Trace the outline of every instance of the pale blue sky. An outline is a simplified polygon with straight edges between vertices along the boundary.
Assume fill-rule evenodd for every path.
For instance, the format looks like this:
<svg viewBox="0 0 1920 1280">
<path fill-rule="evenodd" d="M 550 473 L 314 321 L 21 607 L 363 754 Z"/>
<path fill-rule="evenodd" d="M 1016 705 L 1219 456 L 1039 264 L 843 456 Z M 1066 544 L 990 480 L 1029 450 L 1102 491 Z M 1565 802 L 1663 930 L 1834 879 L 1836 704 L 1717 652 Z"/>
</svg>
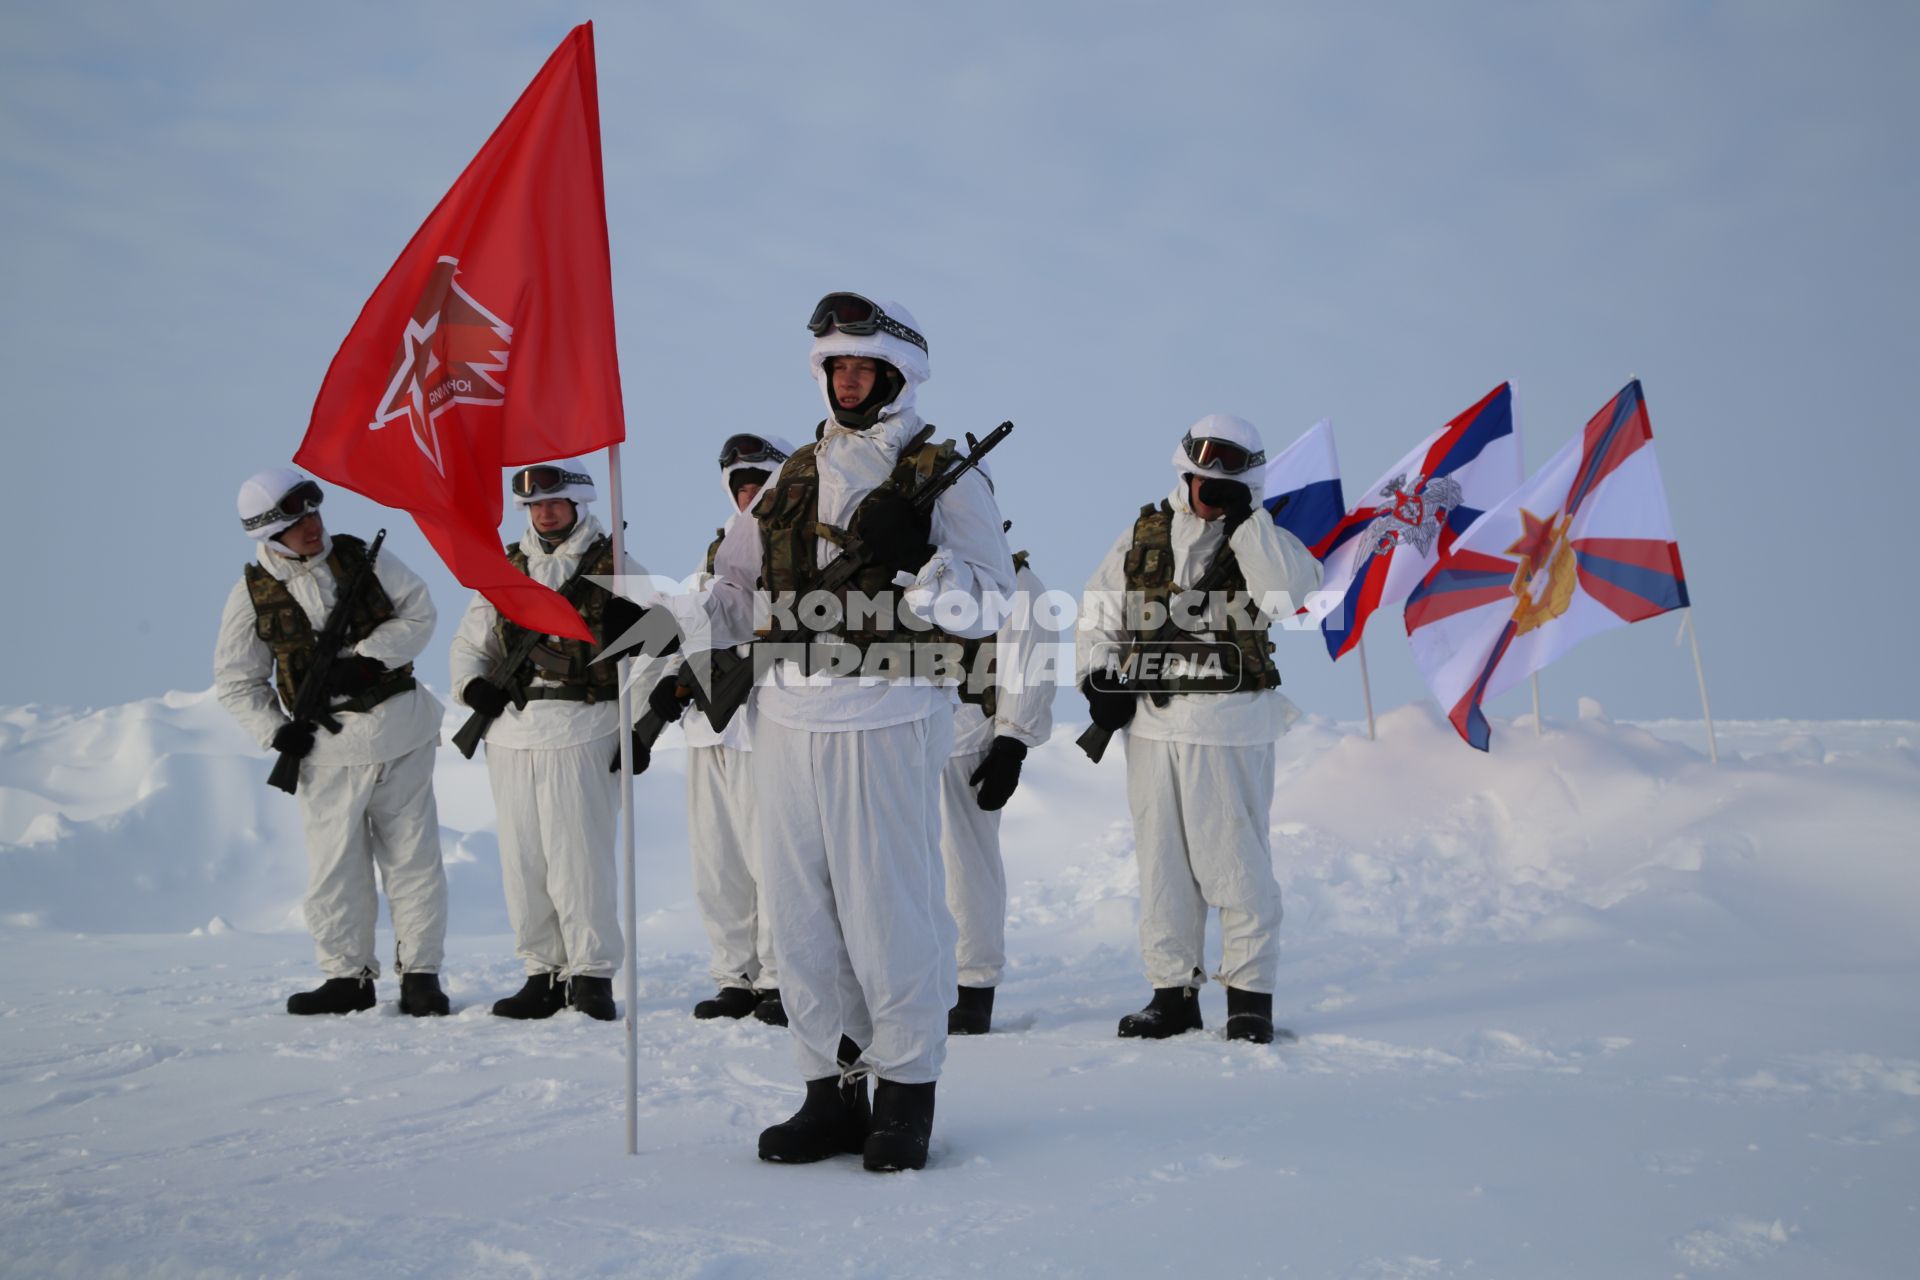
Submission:
<svg viewBox="0 0 1920 1280">
<path fill-rule="evenodd" d="M 596 6 L 12 5 L 0 15 L 0 438 L 12 487 L 0 701 L 96 705 L 207 682 L 215 618 L 249 548 L 232 513 L 239 480 L 292 454 L 329 358 L 393 257 L 573 21 L 596 18 L 616 300 L 628 411 L 632 547 L 649 567 L 685 572 L 725 513 L 712 458 L 726 433 L 759 428 L 802 439 L 820 414 L 801 323 L 821 292 L 846 287 L 903 299 L 929 333 L 934 373 L 921 407 L 954 434 L 1013 418 L 1020 430 L 995 462 L 1003 506 L 1048 582 L 1076 589 L 1137 507 L 1168 488 L 1171 440 L 1209 411 L 1245 415 L 1279 448 L 1322 415 L 1332 417 L 1350 493 L 1503 378 L 1514 381 L 1528 467 L 1541 463 L 1633 374 L 1643 379 L 1719 715 L 1920 716 L 1920 686 L 1898 654 L 1916 625 L 1905 494 L 1920 462 L 1913 439 L 1920 10 L 1909 4 L 771 4 Z M 1591 695 L 1618 716 L 1697 715 L 1691 670 L 1665 618 L 1592 640 L 1542 677 L 1550 716 Z M 444 621 L 423 673 L 442 682 L 454 615 L 467 601 L 407 522 L 336 491 L 327 509 L 336 528 L 391 527 L 390 547 L 430 578 Z M 1357 676 L 1305 635 L 1280 650 L 1289 693 L 1309 711 L 1358 716 Z M 1378 702 L 1424 696 L 1393 615 L 1368 632 Z"/>
</svg>

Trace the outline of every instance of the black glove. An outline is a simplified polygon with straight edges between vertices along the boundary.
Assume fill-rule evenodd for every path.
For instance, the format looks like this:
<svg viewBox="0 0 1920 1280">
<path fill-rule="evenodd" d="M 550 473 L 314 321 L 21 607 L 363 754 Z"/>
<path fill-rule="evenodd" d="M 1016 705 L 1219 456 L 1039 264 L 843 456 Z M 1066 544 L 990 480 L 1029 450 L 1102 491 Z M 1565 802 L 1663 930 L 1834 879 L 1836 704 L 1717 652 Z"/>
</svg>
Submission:
<svg viewBox="0 0 1920 1280">
<path fill-rule="evenodd" d="M 1252 495 L 1248 486 L 1238 481 L 1215 477 L 1206 477 L 1201 480 L 1197 490 L 1199 500 L 1208 505 L 1222 509 L 1230 527 L 1240 525 L 1252 512 Z"/>
<path fill-rule="evenodd" d="M 1080 687 L 1088 702 L 1093 724 L 1111 733 L 1126 727 L 1133 717 L 1137 706 L 1137 695 L 1123 688 L 1099 687 L 1090 676 Z"/>
<path fill-rule="evenodd" d="M 647 609 L 624 597 L 615 595 L 609 598 L 604 607 L 602 645 L 611 645 L 622 637 L 646 615 Z"/>
<path fill-rule="evenodd" d="M 633 732 L 631 745 L 633 759 L 632 772 L 635 777 L 644 773 L 650 764 L 650 749 L 636 728 Z M 620 751 L 616 746 L 610 762 L 609 772 L 617 774 L 620 770 Z"/>
<path fill-rule="evenodd" d="M 648 706 L 665 723 L 677 722 L 692 699 L 691 692 L 683 695 L 679 690 L 679 676 L 675 674 L 663 677 L 648 694 Z"/>
<path fill-rule="evenodd" d="M 340 656 L 333 661 L 328 674 L 327 691 L 330 696 L 353 696 L 368 691 L 386 671 L 386 666 L 376 659 L 359 656 Z"/>
<path fill-rule="evenodd" d="M 1017 787 L 1023 761 L 1028 751 L 1026 745 L 1011 737 L 1000 735 L 994 738 L 984 759 L 968 778 L 969 785 L 978 786 L 977 803 L 981 810 L 990 812 L 1002 809 Z"/>
<path fill-rule="evenodd" d="M 503 714 L 509 700 L 507 692 L 483 677 L 476 677 L 468 682 L 462 692 L 462 699 L 468 707 L 485 715 L 496 718 Z"/>
<path fill-rule="evenodd" d="M 302 721 L 289 721 L 277 729 L 271 741 L 271 747 L 277 752 L 294 760 L 303 759 L 310 753 L 315 743 L 316 732 L 313 724 Z"/>
<path fill-rule="evenodd" d="M 897 572 L 915 573 L 932 557 L 935 549 L 931 543 L 931 514 L 916 509 L 908 498 L 893 489 L 881 489 L 873 492 L 864 500 L 855 514 L 853 531 L 869 549 L 877 562 Z"/>
</svg>

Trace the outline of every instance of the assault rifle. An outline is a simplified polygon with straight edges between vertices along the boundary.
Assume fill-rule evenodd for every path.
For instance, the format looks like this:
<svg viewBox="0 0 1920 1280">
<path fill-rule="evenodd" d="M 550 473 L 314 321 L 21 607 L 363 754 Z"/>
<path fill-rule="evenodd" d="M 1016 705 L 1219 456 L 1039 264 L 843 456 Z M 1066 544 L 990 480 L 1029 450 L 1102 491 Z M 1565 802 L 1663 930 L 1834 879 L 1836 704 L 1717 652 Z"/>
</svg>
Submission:
<svg viewBox="0 0 1920 1280">
<path fill-rule="evenodd" d="M 545 635 L 521 628 L 517 639 L 485 677 L 491 683 L 507 691 L 515 709 L 524 709 L 527 702 L 525 685 L 518 675 L 528 663 L 555 673 L 567 670 L 567 665 L 544 646 Z M 451 740 L 463 756 L 471 759 L 495 718 L 475 709 Z M 559 590 L 572 603 L 569 592 L 586 577 L 598 557 L 590 553 L 583 555 L 576 571 Z"/>
<path fill-rule="evenodd" d="M 329 709 L 331 697 L 327 690 L 331 669 L 346 637 L 353 601 L 371 577 L 387 530 L 381 529 L 369 545 L 363 565 L 349 582 L 341 584 L 334 608 L 316 639 L 313 660 L 288 712 L 292 721 L 313 724 L 336 735 L 343 726 Z M 299 758 L 282 751 L 268 777 L 269 784 L 289 794 L 296 794 L 299 781 Z"/>
<path fill-rule="evenodd" d="M 1222 589 L 1237 567 L 1230 545 L 1232 536 L 1244 519 L 1223 529 L 1223 539 L 1201 577 L 1184 594 L 1198 594 L 1205 598 Z M 1169 642 L 1182 631 L 1170 602 L 1168 617 L 1151 634 L 1135 642 L 1127 652 L 1130 656 Z M 1114 731 L 1093 723 L 1075 742 L 1094 764 L 1101 761 Z M 1143 688 L 1135 692 L 1145 692 L 1156 707 L 1164 707 L 1172 696 L 1167 690 Z M 1263 513 L 1269 518 L 1277 515 L 1288 500 L 1283 496 L 1276 505 Z M 1253 511 L 1245 518 L 1253 518 Z"/>
<path fill-rule="evenodd" d="M 711 673 L 703 688 L 698 678 L 693 681 L 695 702 L 716 731 L 722 731 L 746 699 L 757 681 L 753 651 L 761 645 L 776 647 L 811 643 L 814 631 L 800 626 L 762 636 L 747 646 L 744 655 L 731 648 L 714 650 L 707 654 Z M 1012 433 L 1015 424 L 1006 420 L 979 441 L 968 435 L 969 453 L 951 468 L 918 484 L 907 497 L 916 511 L 930 515 L 938 498 Z M 875 557 L 854 532 L 834 530 L 843 552 L 822 569 L 816 590 L 837 595 L 851 586 L 858 574 L 872 565 Z"/>
</svg>

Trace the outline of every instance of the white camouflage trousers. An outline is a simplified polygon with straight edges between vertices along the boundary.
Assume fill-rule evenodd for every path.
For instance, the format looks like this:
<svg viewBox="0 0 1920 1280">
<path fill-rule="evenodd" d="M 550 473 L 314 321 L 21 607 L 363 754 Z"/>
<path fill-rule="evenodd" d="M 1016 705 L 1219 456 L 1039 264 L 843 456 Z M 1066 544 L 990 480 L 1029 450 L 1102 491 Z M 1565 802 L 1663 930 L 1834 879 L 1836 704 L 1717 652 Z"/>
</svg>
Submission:
<svg viewBox="0 0 1920 1280">
<path fill-rule="evenodd" d="M 710 975 L 720 987 L 778 988 L 779 976 L 773 957 L 771 920 L 761 901 L 756 802 L 750 779 L 754 753 L 716 745 L 691 747 L 688 753 L 688 821 L 694 895 L 710 942 Z"/>
<path fill-rule="evenodd" d="M 1281 896 L 1274 874 L 1268 830 L 1274 784 L 1275 746 L 1207 746 L 1139 738 L 1126 735 L 1128 783 L 1141 885 L 1140 934 L 1147 979 L 1155 988 L 1198 985 L 1195 973 L 1205 974 L 1204 943 L 1208 907 L 1219 908 L 1223 955 L 1215 977 L 1226 985 L 1256 993 L 1272 993 L 1277 979 Z"/>
<path fill-rule="evenodd" d="M 971 987 L 994 987 L 999 984 L 1005 963 L 1006 880 L 1000 845 L 1000 811 L 982 811 L 977 802 L 977 791 L 967 780 L 988 754 L 985 750 L 948 759 L 941 774 L 941 853 L 945 868 L 946 899 L 958 931 L 956 956 L 958 984 Z"/>
<path fill-rule="evenodd" d="M 936 1081 L 946 1053 L 946 1018 L 955 990 L 954 925 L 946 904 L 939 850 L 939 775 L 953 740 L 951 709 L 943 707 L 926 719 L 883 728 L 828 732 L 792 729 L 760 715 L 754 729 L 754 787 L 759 803 L 763 880 L 785 1005 L 804 1079 L 838 1074 L 837 1049 L 843 1034 L 865 1048 L 861 1060 L 882 1078 L 904 1084 Z"/>
<path fill-rule="evenodd" d="M 623 948 L 618 916 L 616 842 L 619 776 L 607 768 L 617 744 L 615 736 L 608 735 L 588 743 L 566 747 L 525 750 L 486 745 L 487 764 L 496 810 L 505 898 L 519 956 L 528 974 L 610 977 L 621 967 Z"/>
<path fill-rule="evenodd" d="M 351 977 L 381 971 L 374 949 L 379 907 L 375 868 L 388 895 L 396 942 L 396 969 L 400 972 L 437 972 L 442 962 L 447 919 L 447 888 L 441 853 L 433 777 L 436 743 L 431 741 L 393 760 L 369 765 L 301 766 L 298 793 L 310 874 L 304 912 L 322 971 L 329 977 Z"/>
</svg>

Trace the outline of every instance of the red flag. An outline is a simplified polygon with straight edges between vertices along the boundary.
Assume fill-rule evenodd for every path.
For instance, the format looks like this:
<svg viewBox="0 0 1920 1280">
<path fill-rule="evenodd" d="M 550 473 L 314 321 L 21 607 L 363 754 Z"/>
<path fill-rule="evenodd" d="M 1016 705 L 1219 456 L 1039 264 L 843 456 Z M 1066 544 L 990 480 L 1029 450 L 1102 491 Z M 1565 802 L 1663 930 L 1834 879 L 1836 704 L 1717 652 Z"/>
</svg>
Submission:
<svg viewBox="0 0 1920 1280">
<path fill-rule="evenodd" d="M 561 596 L 512 569 L 499 541 L 503 468 L 589 453 L 625 439 L 615 339 L 591 22 L 569 34 L 406 247 L 370 298 L 328 369 L 296 462 L 313 473 L 388 506 L 407 510 L 459 582 L 478 590 L 507 617 L 538 632 L 592 640 L 579 615 Z"/>
</svg>

